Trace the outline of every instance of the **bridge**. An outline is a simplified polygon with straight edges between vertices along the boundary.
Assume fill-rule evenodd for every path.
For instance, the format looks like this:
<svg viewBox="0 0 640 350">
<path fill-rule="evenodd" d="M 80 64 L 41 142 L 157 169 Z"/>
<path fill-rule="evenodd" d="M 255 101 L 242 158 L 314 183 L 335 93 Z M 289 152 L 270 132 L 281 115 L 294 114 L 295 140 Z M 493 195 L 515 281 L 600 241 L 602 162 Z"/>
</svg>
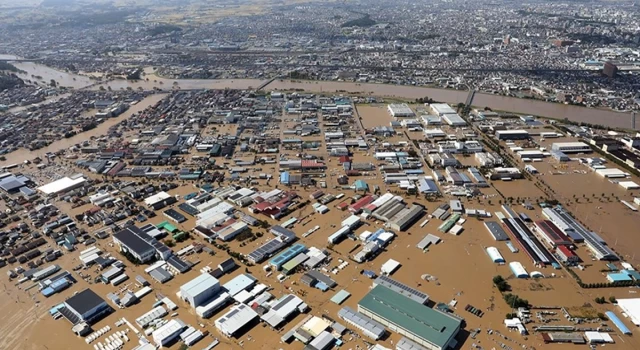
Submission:
<svg viewBox="0 0 640 350">
<path fill-rule="evenodd" d="M 477 90 L 473 89 L 468 91 L 470 92 L 469 93 L 465 102 L 465 105 L 468 107 L 470 107 L 472 104 L 473 99 Z"/>
<path fill-rule="evenodd" d="M 259 85 L 256 89 L 256 91 L 259 91 L 263 89 L 274 81 L 280 77 L 278 76 L 277 76 L 265 81 Z"/>
</svg>

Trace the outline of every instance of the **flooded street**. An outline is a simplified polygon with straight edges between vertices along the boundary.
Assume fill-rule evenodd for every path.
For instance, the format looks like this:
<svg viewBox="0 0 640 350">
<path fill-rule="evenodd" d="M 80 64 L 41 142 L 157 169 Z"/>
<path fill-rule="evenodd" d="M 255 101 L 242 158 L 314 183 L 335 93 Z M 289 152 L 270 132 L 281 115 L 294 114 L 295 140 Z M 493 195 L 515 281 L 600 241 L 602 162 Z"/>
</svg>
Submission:
<svg viewBox="0 0 640 350">
<path fill-rule="evenodd" d="M 27 73 L 18 75 L 25 79 L 33 80 L 36 76 L 38 81 L 47 83 L 52 79 L 56 80 L 61 86 L 97 89 L 101 86 L 115 89 L 137 88 L 150 89 L 156 88 L 167 90 L 175 88 L 186 89 L 254 89 L 265 81 L 260 79 L 166 79 L 152 75 L 152 69 L 145 69 L 149 80 L 134 82 L 118 79 L 100 83 L 92 80 L 88 77 L 59 71 L 34 62 L 18 62 L 14 65 Z M 512 112 L 520 114 L 528 114 L 557 119 L 567 119 L 572 121 L 603 124 L 610 127 L 623 128 L 631 128 L 631 114 L 627 112 L 618 112 L 610 110 L 603 110 L 534 100 L 480 93 L 475 93 L 472 105 L 482 107 L 489 107 L 495 110 Z M 468 91 L 410 86 L 403 86 L 369 83 L 360 83 L 325 81 L 304 81 L 276 80 L 267 86 L 268 89 L 287 90 L 302 89 L 306 91 L 331 93 L 340 92 L 358 93 L 365 95 L 400 98 L 413 100 L 414 99 L 428 97 L 440 102 L 453 103 L 465 102 L 469 94 Z M 0 55 L 0 58 L 11 58 L 16 56 Z"/>
</svg>

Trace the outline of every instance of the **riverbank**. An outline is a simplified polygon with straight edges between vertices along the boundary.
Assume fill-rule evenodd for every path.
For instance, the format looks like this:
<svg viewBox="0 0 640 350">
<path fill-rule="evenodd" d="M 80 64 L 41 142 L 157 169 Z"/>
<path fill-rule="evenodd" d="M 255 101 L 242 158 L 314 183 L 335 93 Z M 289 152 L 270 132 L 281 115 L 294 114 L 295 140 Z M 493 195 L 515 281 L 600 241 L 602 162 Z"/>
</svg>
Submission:
<svg viewBox="0 0 640 350">
<path fill-rule="evenodd" d="M 20 69 L 26 71 L 26 76 L 39 76 L 44 81 L 54 79 L 63 86 L 72 86 L 76 88 L 88 88 L 93 89 L 110 88 L 114 90 L 130 88 L 135 89 L 142 88 L 147 90 L 158 89 L 168 91 L 174 89 L 251 89 L 257 87 L 268 80 L 254 79 L 172 79 L 162 78 L 156 75 L 149 77 L 149 81 L 144 80 L 138 81 L 114 80 L 98 84 L 87 77 L 58 71 L 49 67 L 29 62 L 20 62 L 15 65 Z M 631 113 L 597 109 L 542 101 L 476 92 L 471 105 L 522 114 L 561 120 L 565 119 L 577 123 L 581 122 L 601 125 L 613 128 L 632 129 Z M 428 97 L 438 101 L 454 104 L 466 102 L 469 92 L 460 90 L 452 90 L 428 87 L 391 85 L 387 84 L 326 81 L 276 80 L 266 86 L 265 89 L 292 90 L 322 93 L 355 93 L 363 95 L 411 100 Z"/>
</svg>

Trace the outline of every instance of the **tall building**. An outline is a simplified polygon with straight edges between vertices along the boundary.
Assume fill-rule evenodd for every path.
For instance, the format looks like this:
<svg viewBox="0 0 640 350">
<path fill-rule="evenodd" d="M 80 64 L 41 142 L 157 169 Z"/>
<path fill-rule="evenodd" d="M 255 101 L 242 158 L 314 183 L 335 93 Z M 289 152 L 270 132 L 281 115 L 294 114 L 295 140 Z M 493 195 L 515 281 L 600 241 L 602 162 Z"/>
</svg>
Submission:
<svg viewBox="0 0 640 350">
<path fill-rule="evenodd" d="M 603 69 L 603 74 L 611 78 L 613 78 L 617 75 L 618 69 L 617 65 L 609 61 L 605 63 Z"/>
</svg>

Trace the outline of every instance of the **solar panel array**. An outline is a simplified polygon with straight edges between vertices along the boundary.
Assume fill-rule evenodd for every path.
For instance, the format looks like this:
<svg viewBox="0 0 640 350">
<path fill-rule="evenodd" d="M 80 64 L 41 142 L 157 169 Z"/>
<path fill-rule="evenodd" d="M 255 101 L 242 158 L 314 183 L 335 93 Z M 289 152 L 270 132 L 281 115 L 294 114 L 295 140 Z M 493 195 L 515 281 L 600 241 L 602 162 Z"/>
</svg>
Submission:
<svg viewBox="0 0 640 350">
<path fill-rule="evenodd" d="M 426 303 L 429 299 L 428 295 L 418 290 L 400 282 L 386 276 L 382 275 L 375 280 L 375 284 L 381 285 L 390 289 L 396 292 L 413 300 L 416 299 L 422 304 Z"/>
<path fill-rule="evenodd" d="M 191 268 L 191 266 L 181 259 L 173 255 L 167 259 L 167 263 L 168 263 L 177 269 L 182 273 L 183 273 L 187 271 Z"/>
<path fill-rule="evenodd" d="M 285 246 L 285 243 L 277 239 L 272 239 L 249 254 L 248 257 L 251 260 L 257 263 L 261 262 L 272 255 L 274 253 L 281 249 Z"/>
<path fill-rule="evenodd" d="M 599 258 L 613 259 L 613 258 L 617 259 L 617 255 L 609 248 L 600 242 L 597 237 L 594 236 L 594 234 L 586 229 L 580 224 L 569 214 L 561 208 L 553 208 L 552 210 L 570 227 L 584 238 L 592 249 L 596 250 L 600 256 Z"/>
<path fill-rule="evenodd" d="M 196 216 L 199 212 L 195 207 L 186 203 L 182 203 L 177 206 L 181 209 L 181 210 L 192 216 Z"/>
<path fill-rule="evenodd" d="M 566 239 L 563 234 L 562 235 L 554 224 L 548 221 L 538 221 L 537 224 L 553 241 L 557 243 L 560 242 L 566 241 Z"/>
</svg>

